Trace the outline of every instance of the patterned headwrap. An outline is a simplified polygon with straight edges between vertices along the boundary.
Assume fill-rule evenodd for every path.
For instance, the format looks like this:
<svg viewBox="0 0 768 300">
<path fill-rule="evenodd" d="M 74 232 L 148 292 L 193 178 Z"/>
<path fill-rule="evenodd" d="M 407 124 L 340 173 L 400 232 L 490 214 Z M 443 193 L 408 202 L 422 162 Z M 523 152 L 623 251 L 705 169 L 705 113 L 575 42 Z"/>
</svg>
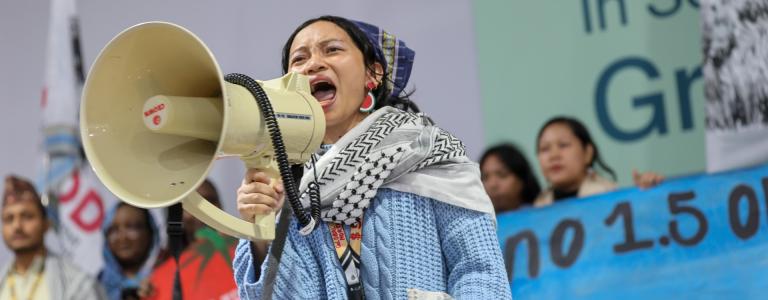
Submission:
<svg viewBox="0 0 768 300">
<path fill-rule="evenodd" d="M 12 175 L 10 175 L 5 178 L 4 188 L 1 201 L 3 209 L 7 205 L 29 201 L 33 202 L 40 209 L 44 216 L 47 215 L 47 211 L 41 202 L 39 194 L 37 193 L 33 184 L 28 180 Z"/>
<path fill-rule="evenodd" d="M 362 22 L 352 20 L 366 35 L 375 48 L 377 57 L 387 63 L 384 67 L 388 74 L 385 83 L 391 92 L 390 96 L 398 96 L 405 88 L 410 76 L 414 60 L 415 52 L 411 49 L 407 47 L 404 41 L 398 39 L 393 35 L 376 26 Z"/>
</svg>

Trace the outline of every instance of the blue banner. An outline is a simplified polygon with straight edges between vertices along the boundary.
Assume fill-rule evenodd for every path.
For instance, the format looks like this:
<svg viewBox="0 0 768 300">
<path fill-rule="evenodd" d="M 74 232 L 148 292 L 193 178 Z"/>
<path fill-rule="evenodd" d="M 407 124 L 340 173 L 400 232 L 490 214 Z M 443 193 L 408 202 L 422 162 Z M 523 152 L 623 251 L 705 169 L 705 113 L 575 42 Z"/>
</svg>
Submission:
<svg viewBox="0 0 768 300">
<path fill-rule="evenodd" d="M 498 215 L 498 235 L 514 297 L 520 299 L 767 299 L 768 293 L 768 165 L 751 169 L 719 174 L 697 176 L 670 180 L 651 190 L 627 189 L 586 198 L 569 200 L 542 209 L 527 209 Z"/>
</svg>

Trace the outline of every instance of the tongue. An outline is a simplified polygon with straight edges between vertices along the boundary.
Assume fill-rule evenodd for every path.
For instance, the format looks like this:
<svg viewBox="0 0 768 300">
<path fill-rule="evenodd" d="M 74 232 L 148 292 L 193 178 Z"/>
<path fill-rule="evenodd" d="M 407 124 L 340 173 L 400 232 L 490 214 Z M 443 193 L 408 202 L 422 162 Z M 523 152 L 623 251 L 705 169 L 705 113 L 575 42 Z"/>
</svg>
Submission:
<svg viewBox="0 0 768 300">
<path fill-rule="evenodd" d="M 334 89 L 330 89 L 326 90 L 323 90 L 314 92 L 313 95 L 318 101 L 324 101 L 332 99 L 335 95 L 336 90 Z"/>
</svg>

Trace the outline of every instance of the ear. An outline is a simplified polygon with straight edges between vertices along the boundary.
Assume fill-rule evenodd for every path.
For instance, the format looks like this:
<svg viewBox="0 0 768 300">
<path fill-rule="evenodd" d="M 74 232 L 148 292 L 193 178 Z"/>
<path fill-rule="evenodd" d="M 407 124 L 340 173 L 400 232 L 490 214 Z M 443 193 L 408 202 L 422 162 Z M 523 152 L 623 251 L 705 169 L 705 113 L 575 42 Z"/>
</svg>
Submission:
<svg viewBox="0 0 768 300">
<path fill-rule="evenodd" d="M 593 145 L 589 144 L 587 146 L 586 144 L 584 155 L 584 162 L 586 167 L 588 168 L 590 167 L 592 162 L 593 162 L 594 156 L 594 149 Z"/>
<path fill-rule="evenodd" d="M 369 80 L 373 80 L 376 84 L 377 88 L 382 82 L 382 81 L 384 73 L 383 67 L 380 63 L 376 62 L 375 62 L 370 69 L 367 70 L 367 81 Z M 372 75 L 371 73 L 371 69 L 372 69 L 374 73 Z"/>
</svg>

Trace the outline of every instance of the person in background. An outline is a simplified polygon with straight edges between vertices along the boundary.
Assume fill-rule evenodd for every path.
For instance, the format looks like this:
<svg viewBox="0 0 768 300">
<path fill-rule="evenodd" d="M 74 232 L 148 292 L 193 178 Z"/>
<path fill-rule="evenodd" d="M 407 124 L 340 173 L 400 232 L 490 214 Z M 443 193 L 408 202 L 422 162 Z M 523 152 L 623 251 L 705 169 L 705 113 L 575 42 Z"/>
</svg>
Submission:
<svg viewBox="0 0 768 300">
<path fill-rule="evenodd" d="M 109 300 L 132 299 L 138 299 L 140 286 L 151 272 L 159 251 L 159 239 L 157 226 L 154 219 L 148 210 L 132 206 L 124 202 L 119 202 L 108 214 L 103 225 L 105 244 L 103 249 L 104 267 L 98 276 L 99 280 L 105 286 Z"/>
<path fill-rule="evenodd" d="M 510 144 L 500 144 L 490 148 L 485 151 L 480 160 L 481 177 L 485 189 L 492 201 L 497 214 L 522 208 L 533 205 L 535 199 L 542 190 L 531 167 L 524 155 L 520 152 L 518 148 Z"/>
<path fill-rule="evenodd" d="M 547 121 L 538 133 L 537 142 L 537 156 L 542 173 L 550 186 L 535 199 L 534 206 L 539 207 L 549 205 L 557 201 L 569 198 L 587 196 L 611 191 L 617 188 L 615 181 L 615 173 L 601 158 L 599 150 L 586 127 L 579 121 L 573 118 L 562 116 L 558 116 Z M 664 179 L 661 175 L 651 172 L 641 174 L 634 170 L 633 177 L 636 185 L 641 188 L 648 188 L 656 185 Z M 610 179 L 603 177 L 597 172 L 597 168 L 609 175 Z"/>
<path fill-rule="evenodd" d="M 206 251 L 200 249 L 211 249 L 215 252 L 209 255 L 215 255 L 219 250 L 228 252 L 224 257 L 229 257 L 229 250 L 236 245 L 237 240 L 217 232 L 185 210 L 182 216 L 183 230 L 180 260 L 183 265 L 191 265 L 192 258 Z M 173 299 L 176 265 L 170 247 L 162 250 L 152 275 L 141 282 L 138 294 L 143 299 L 153 300 L 158 299 Z M 201 267 L 212 261 L 207 260 L 199 266 L 189 267 L 180 271 L 182 278 L 191 277 L 198 281 L 217 282 L 216 288 L 226 289 L 230 284 L 232 289 L 236 289 L 232 276 L 221 278 L 219 273 L 211 274 Z M 210 180 L 206 178 L 197 189 L 198 193 L 216 207 L 221 208 L 220 198 L 216 187 Z M 187 298 L 195 298 L 194 293 L 198 291 L 213 292 L 202 285 L 187 285 L 181 284 L 183 296 Z M 265 249 L 269 244 L 266 240 L 260 243 Z M 169 276 L 174 280 L 163 280 Z"/>
<path fill-rule="evenodd" d="M 14 176 L 8 176 L 5 180 L 5 184 L 2 201 L 2 233 L 5 244 L 15 255 L 14 260 L 5 265 L 0 271 L 0 300 L 25 299 L 79 300 L 106 299 L 103 289 L 99 283 L 66 260 L 55 255 L 46 248 L 44 242 L 44 236 L 50 225 L 45 208 L 42 204 L 39 196 L 30 182 L 24 179 Z"/>
</svg>

